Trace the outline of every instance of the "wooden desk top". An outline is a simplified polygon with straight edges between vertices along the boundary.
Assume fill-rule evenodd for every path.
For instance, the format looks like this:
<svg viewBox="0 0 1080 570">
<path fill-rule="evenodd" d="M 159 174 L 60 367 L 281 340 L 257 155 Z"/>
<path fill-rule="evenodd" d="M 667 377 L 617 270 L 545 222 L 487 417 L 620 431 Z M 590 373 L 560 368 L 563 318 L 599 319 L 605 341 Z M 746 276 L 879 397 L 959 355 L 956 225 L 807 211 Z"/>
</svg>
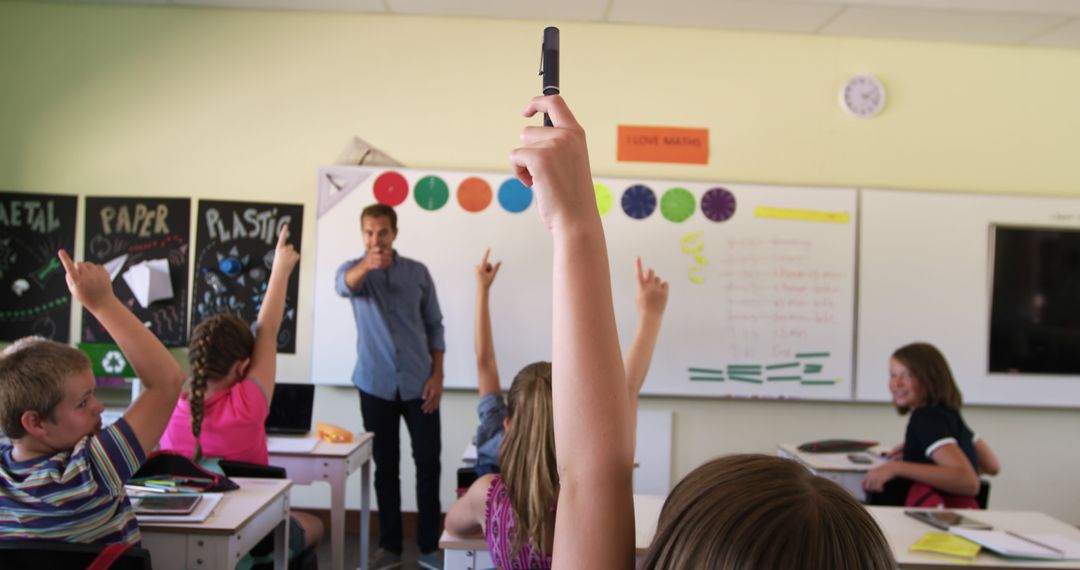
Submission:
<svg viewBox="0 0 1080 570">
<path fill-rule="evenodd" d="M 1080 569 L 1080 560 L 1061 561 L 1009 559 L 983 550 L 976 558 L 974 562 L 945 560 L 923 553 L 910 552 L 910 546 L 925 534 L 938 530 L 903 514 L 904 507 L 868 507 L 869 512 L 873 515 L 886 535 L 900 568 L 925 569 L 947 569 L 963 566 L 979 569 L 1013 569 L 1017 568 L 1060 569 Z M 1080 541 L 1080 529 L 1040 512 L 1031 511 L 973 510 L 969 515 L 974 519 L 992 525 L 996 529 L 1038 534 L 1056 534 Z"/>
<path fill-rule="evenodd" d="M 232 478 L 241 487 L 237 490 L 225 492 L 221 500 L 207 519 L 202 522 L 138 522 L 142 532 L 175 532 L 179 530 L 193 534 L 230 534 L 244 525 L 270 503 L 287 492 L 292 485 L 292 481 L 285 479 Z"/>
<path fill-rule="evenodd" d="M 662 496 L 646 495 L 634 495 L 635 518 L 636 524 L 635 535 L 635 551 L 637 556 L 641 556 L 646 553 L 654 535 L 660 511 L 666 498 Z M 444 549 L 459 550 L 487 550 L 487 546 L 483 537 L 462 538 L 451 535 L 444 530 L 440 538 L 439 546 Z"/>
<path fill-rule="evenodd" d="M 370 445 L 375 435 L 369 432 L 354 433 L 353 441 L 349 443 L 332 443 L 324 441 L 320 441 L 311 451 L 270 451 L 269 456 L 296 456 L 307 457 L 311 456 L 320 457 L 346 457 L 365 445 Z"/>
</svg>

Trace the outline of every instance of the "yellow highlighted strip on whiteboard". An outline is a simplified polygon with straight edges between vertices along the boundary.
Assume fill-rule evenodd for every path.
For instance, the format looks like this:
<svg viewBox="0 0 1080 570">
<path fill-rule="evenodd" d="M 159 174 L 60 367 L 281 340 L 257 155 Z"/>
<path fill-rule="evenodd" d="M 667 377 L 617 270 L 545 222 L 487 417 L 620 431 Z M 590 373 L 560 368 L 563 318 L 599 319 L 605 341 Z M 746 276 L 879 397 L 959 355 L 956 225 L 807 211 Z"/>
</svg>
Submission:
<svg viewBox="0 0 1080 570">
<path fill-rule="evenodd" d="M 833 223 L 844 224 L 849 223 L 849 214 L 846 212 L 837 212 L 797 209 L 786 208 L 766 207 L 756 207 L 754 211 L 756 217 L 763 218 L 769 218 L 816 222 Z"/>
</svg>

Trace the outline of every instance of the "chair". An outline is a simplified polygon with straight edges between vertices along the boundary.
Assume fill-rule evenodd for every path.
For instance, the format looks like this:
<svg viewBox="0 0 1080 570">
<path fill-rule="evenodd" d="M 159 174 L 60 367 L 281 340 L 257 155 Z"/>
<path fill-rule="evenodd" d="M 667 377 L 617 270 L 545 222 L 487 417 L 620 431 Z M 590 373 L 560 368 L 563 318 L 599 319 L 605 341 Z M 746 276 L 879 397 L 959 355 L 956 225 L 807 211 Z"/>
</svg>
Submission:
<svg viewBox="0 0 1080 570">
<path fill-rule="evenodd" d="M 0 557 L 3 561 L 3 568 L 22 569 L 87 568 L 107 545 L 73 543 L 54 541 L 28 540 L 0 541 Z M 150 552 L 142 548 L 131 547 L 125 551 L 108 567 L 114 570 L 150 570 L 152 566 Z"/>
<path fill-rule="evenodd" d="M 911 484 L 910 480 L 897 478 L 888 482 L 881 493 L 867 492 L 865 501 L 866 505 L 883 506 L 905 506 L 908 489 Z M 988 501 L 991 483 L 986 479 L 980 479 L 980 488 L 975 498 L 979 508 L 984 510 L 988 508 Z"/>
</svg>

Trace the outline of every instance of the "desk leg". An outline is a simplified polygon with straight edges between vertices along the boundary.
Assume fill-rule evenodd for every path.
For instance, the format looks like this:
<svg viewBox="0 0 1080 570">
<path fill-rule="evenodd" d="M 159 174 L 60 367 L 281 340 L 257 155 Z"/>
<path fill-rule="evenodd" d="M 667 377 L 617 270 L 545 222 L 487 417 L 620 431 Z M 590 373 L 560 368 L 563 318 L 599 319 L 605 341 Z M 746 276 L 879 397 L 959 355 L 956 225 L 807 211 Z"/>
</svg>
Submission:
<svg viewBox="0 0 1080 570">
<path fill-rule="evenodd" d="M 360 540 L 360 570 L 367 570 L 368 566 L 370 527 L 370 512 L 371 460 L 369 459 L 362 464 L 361 471 L 361 518 L 360 531 L 361 535 Z"/>
<path fill-rule="evenodd" d="M 325 474 L 331 490 L 331 526 L 330 530 L 331 552 L 331 569 L 336 570 L 344 570 L 344 557 L 346 510 L 346 491 L 345 487 L 347 480 L 345 464 L 324 466 L 327 470 Z"/>
<path fill-rule="evenodd" d="M 286 515 L 284 520 L 275 527 L 274 532 L 274 566 L 275 570 L 287 570 L 289 553 L 288 539 L 289 535 L 288 529 L 290 522 L 288 514 L 288 508 L 286 505 Z"/>
</svg>

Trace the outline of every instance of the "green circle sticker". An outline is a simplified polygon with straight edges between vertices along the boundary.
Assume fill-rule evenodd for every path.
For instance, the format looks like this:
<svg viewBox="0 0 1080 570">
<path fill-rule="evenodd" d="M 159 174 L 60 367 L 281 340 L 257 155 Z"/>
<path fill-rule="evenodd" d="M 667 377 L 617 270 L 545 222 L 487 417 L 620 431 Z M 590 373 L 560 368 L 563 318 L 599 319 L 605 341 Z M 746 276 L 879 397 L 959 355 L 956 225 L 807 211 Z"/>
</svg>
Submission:
<svg viewBox="0 0 1080 570">
<path fill-rule="evenodd" d="M 611 209 L 613 205 L 613 198 L 612 193 L 609 187 L 602 183 L 596 182 L 594 184 L 594 188 L 597 205 L 600 215 L 606 215 Z"/>
<path fill-rule="evenodd" d="M 414 188 L 414 197 L 418 205 L 425 210 L 434 211 L 440 209 L 447 203 L 449 196 L 448 186 L 444 180 L 437 176 L 430 175 L 422 178 L 417 182 Z"/>
<path fill-rule="evenodd" d="M 660 210 L 664 218 L 672 222 L 680 223 L 686 220 L 694 213 L 696 201 L 691 192 L 684 188 L 678 187 L 667 190 L 663 195 L 660 202 Z"/>
</svg>

